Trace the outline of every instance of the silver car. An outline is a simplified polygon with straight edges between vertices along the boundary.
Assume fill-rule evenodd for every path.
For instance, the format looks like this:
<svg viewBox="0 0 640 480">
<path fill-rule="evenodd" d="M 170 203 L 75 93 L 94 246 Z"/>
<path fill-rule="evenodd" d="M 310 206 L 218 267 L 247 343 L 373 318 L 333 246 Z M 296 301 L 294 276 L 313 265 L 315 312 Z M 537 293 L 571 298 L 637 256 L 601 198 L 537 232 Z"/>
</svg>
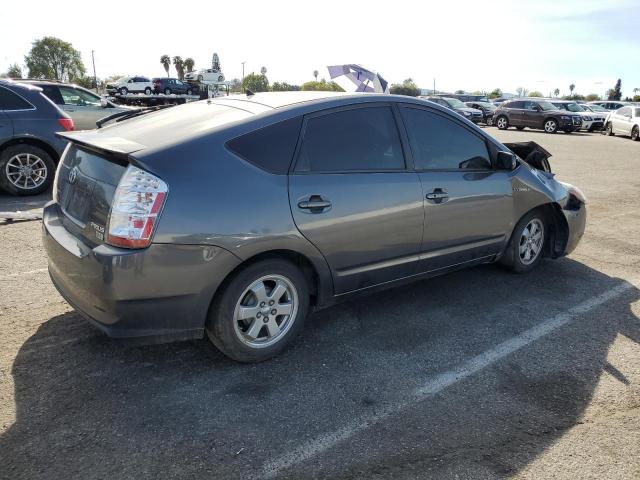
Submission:
<svg viewBox="0 0 640 480">
<path fill-rule="evenodd" d="M 76 130 L 80 130 L 95 129 L 97 121 L 105 117 L 121 112 L 135 110 L 130 107 L 117 105 L 93 92 L 74 84 L 68 84 L 54 81 L 40 80 L 24 81 L 41 88 L 44 94 L 73 119 Z"/>
<path fill-rule="evenodd" d="M 534 143 L 503 145 L 452 110 L 409 96 L 332 94 L 324 92 L 285 92 L 222 97 L 148 113 L 99 130 L 63 134 L 70 142 L 58 169 L 53 201 L 44 208 L 43 233 L 51 279 L 66 300 L 109 336 L 160 341 L 200 338 L 205 334 L 228 356 L 244 363 L 264 360 L 283 350 L 301 330 L 309 311 L 358 295 L 476 265 L 499 261 L 515 272 L 528 272 L 546 257 L 557 258 L 573 251 L 585 229 L 586 200 L 578 188 L 556 181 L 549 170 L 549 153 Z"/>
</svg>

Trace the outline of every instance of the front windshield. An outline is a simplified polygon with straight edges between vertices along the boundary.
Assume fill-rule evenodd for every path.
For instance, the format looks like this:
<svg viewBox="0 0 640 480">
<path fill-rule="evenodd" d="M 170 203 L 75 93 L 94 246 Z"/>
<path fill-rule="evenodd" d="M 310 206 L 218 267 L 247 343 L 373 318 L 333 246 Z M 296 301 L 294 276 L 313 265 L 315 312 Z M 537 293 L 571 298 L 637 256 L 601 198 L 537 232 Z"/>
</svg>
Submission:
<svg viewBox="0 0 640 480">
<path fill-rule="evenodd" d="M 601 106 L 600 105 L 592 104 L 587 106 L 591 111 L 596 112 L 607 112 L 607 110 Z"/>
<path fill-rule="evenodd" d="M 569 103 L 571 104 L 566 104 L 566 108 L 568 111 L 575 112 L 584 112 L 585 110 L 582 106 L 576 103 Z"/>
<path fill-rule="evenodd" d="M 463 102 L 458 99 L 452 98 L 445 98 L 444 100 L 448 103 L 450 107 L 455 108 L 467 108 L 467 107 Z"/>
<path fill-rule="evenodd" d="M 544 111 L 558 110 L 558 108 L 549 102 L 543 101 L 541 101 L 537 103 L 539 104 L 539 105 L 542 109 Z"/>
<path fill-rule="evenodd" d="M 477 104 L 481 106 L 490 110 L 494 110 L 497 109 L 496 105 L 493 104 L 489 102 L 477 102 Z"/>
</svg>

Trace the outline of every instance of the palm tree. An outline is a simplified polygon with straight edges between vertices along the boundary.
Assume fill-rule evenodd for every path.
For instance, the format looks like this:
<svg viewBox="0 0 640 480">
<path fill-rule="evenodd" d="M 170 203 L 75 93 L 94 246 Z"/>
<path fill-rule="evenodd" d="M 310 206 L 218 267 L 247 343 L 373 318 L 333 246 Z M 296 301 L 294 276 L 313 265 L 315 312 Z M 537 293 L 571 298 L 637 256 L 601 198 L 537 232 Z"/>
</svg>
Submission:
<svg viewBox="0 0 640 480">
<path fill-rule="evenodd" d="M 184 65 L 186 69 L 187 72 L 192 72 L 195 64 L 195 61 L 190 57 L 189 57 L 184 60 Z"/>
<path fill-rule="evenodd" d="M 179 56 L 174 56 L 173 59 L 173 64 L 177 72 L 179 80 L 183 80 L 184 76 L 184 63 L 183 59 Z"/>
<path fill-rule="evenodd" d="M 160 59 L 160 62 L 163 66 L 167 74 L 167 76 L 169 76 L 169 72 L 171 61 L 170 57 L 167 55 L 162 55 Z"/>
<path fill-rule="evenodd" d="M 557 97 L 559 96 L 560 91 L 557 87 L 554 91 L 554 96 Z"/>
<path fill-rule="evenodd" d="M 572 83 L 569 87 L 571 95 L 570 94 L 571 98 L 573 96 L 573 92 L 575 88 L 575 85 L 573 84 Z"/>
<path fill-rule="evenodd" d="M 266 75 L 267 71 L 267 68 L 263 66 L 262 68 L 261 66 L 261 73 L 262 75 Z"/>
<path fill-rule="evenodd" d="M 316 83 L 317 81 L 317 79 L 319 74 L 318 70 L 314 70 L 313 72 L 313 76 L 314 76 Z"/>
</svg>

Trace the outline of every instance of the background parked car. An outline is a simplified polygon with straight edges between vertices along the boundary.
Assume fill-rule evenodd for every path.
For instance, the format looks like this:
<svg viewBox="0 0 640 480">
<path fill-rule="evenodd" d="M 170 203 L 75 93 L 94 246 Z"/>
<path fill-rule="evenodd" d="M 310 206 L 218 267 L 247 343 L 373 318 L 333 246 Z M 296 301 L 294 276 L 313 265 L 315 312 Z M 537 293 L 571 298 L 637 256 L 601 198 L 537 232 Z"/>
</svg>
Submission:
<svg viewBox="0 0 640 480">
<path fill-rule="evenodd" d="M 225 78 L 224 74 L 221 71 L 209 68 L 210 69 L 202 69 L 197 72 L 190 72 L 185 75 L 185 80 L 190 81 L 196 81 L 202 82 L 217 83 L 224 82 Z"/>
<path fill-rule="evenodd" d="M 608 135 L 620 134 L 630 136 L 632 140 L 637 141 L 640 139 L 640 107 L 634 106 L 625 106 L 610 114 L 606 121 L 606 131 Z"/>
<path fill-rule="evenodd" d="M 561 110 L 580 115 L 582 120 L 582 129 L 590 131 L 599 130 L 603 130 L 606 114 L 595 114 L 592 112 L 586 110 L 582 105 L 570 100 L 549 99 L 549 102 Z"/>
<path fill-rule="evenodd" d="M 197 94 L 199 90 L 198 86 L 183 82 L 175 78 L 157 77 L 152 79 L 154 89 L 154 93 L 158 94 L 161 93 L 166 95 L 175 94 L 184 94 L 188 95 Z"/>
<path fill-rule="evenodd" d="M 148 77 L 141 76 L 133 76 L 129 77 L 122 77 L 117 80 L 106 85 L 106 89 L 109 94 L 113 95 L 117 93 L 124 95 L 128 93 L 143 93 L 150 95 L 153 90 L 153 85 Z"/>
<path fill-rule="evenodd" d="M 73 84 L 67 84 L 59 82 L 42 80 L 30 80 L 22 82 L 41 87 L 44 94 L 73 119 L 76 130 L 94 129 L 98 120 L 118 112 L 127 111 L 132 109 L 129 107 L 116 105 L 107 99 L 103 98 L 88 90 Z"/>
<path fill-rule="evenodd" d="M 491 125 L 493 121 L 493 116 L 497 106 L 490 102 L 486 101 L 469 101 L 465 103 L 468 107 L 482 111 L 483 119 L 484 124 Z"/>
<path fill-rule="evenodd" d="M 560 110 L 555 106 L 545 100 L 535 99 L 518 99 L 505 102 L 494 112 L 494 124 L 500 129 L 506 129 L 513 126 L 520 130 L 526 128 L 542 129 L 548 133 L 555 133 L 559 130 L 569 133 L 580 129 L 582 125 L 581 116 Z"/>
<path fill-rule="evenodd" d="M 615 101 L 591 101 L 593 102 L 589 102 L 589 104 L 597 105 L 602 107 L 606 109 L 607 110 L 612 111 L 617 110 L 629 104 L 627 102 Z"/>
<path fill-rule="evenodd" d="M 74 130 L 74 124 L 72 119 L 43 94 L 42 89 L 36 86 L 10 81 L 0 80 L 0 188 L 13 195 L 22 195 L 37 194 L 46 190 L 52 182 L 59 159 L 67 144 L 67 141 L 57 137 L 55 132 Z"/>
<path fill-rule="evenodd" d="M 452 110 L 476 124 L 483 121 L 483 112 L 474 108 L 470 108 L 461 101 L 455 98 L 432 96 L 427 97 L 419 97 L 438 104 Z"/>
</svg>

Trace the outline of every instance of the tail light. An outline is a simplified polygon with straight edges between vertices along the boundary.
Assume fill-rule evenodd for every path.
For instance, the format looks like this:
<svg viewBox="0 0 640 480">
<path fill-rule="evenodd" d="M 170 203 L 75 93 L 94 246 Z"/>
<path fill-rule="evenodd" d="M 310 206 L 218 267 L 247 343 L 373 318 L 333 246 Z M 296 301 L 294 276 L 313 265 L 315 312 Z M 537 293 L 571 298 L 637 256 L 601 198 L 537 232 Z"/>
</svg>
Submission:
<svg viewBox="0 0 640 480">
<path fill-rule="evenodd" d="M 131 165 L 129 166 L 120 180 L 115 192 L 108 221 L 108 232 L 106 242 L 112 245 L 127 248 L 144 248 L 150 245 L 153 234 L 169 188 L 166 183 L 154 175 Z"/>
<path fill-rule="evenodd" d="M 62 117 L 64 118 L 58 118 L 57 121 L 64 129 L 66 131 L 73 131 L 75 127 L 74 124 L 73 120 L 70 118 Z"/>
</svg>

